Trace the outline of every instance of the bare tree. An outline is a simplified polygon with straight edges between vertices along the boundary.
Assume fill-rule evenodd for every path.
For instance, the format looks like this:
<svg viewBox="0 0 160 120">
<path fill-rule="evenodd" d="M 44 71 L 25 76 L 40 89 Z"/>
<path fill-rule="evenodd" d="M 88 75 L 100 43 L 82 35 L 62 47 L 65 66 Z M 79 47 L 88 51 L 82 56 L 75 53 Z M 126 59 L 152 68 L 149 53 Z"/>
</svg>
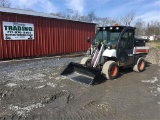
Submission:
<svg viewBox="0 0 160 120">
<path fill-rule="evenodd" d="M 87 22 L 92 22 L 96 20 L 96 16 L 94 12 L 95 11 L 90 11 L 86 17 L 87 17 Z"/>
<path fill-rule="evenodd" d="M 73 13 L 74 15 L 74 10 L 70 9 L 66 9 L 66 10 L 63 14 L 66 19 L 72 19 Z"/>
<path fill-rule="evenodd" d="M 129 11 L 131 12 L 128 12 L 125 16 L 121 18 L 122 23 L 127 26 L 130 26 L 131 23 L 134 19 L 135 14 L 134 11 Z"/>
<path fill-rule="evenodd" d="M 62 14 L 62 12 L 59 12 L 55 13 L 50 13 L 51 15 L 56 16 L 62 18 L 64 18 Z"/>
<path fill-rule="evenodd" d="M 146 35 L 151 36 L 153 35 L 160 36 L 160 22 L 158 21 L 151 21 L 151 22 L 147 24 L 146 31 Z"/>
<path fill-rule="evenodd" d="M 71 18 L 73 20 L 81 21 L 81 16 L 78 10 L 74 10 L 72 15 Z"/>
<path fill-rule="evenodd" d="M 87 17 L 85 16 L 81 16 L 80 21 L 84 21 L 83 22 L 87 21 Z"/>
<path fill-rule="evenodd" d="M 135 23 L 136 31 L 135 29 L 135 34 L 136 36 L 140 36 L 145 35 L 145 22 L 140 19 L 138 19 Z"/>
<path fill-rule="evenodd" d="M 120 21 L 117 19 L 111 19 L 110 17 L 108 25 L 115 25 L 116 24 L 121 25 Z"/>
<path fill-rule="evenodd" d="M 23 10 L 35 12 L 36 11 L 31 8 L 24 7 L 23 9 L 22 7 Z"/>
<path fill-rule="evenodd" d="M 97 25 L 101 27 L 109 25 L 110 21 L 109 18 L 96 18 L 96 21 Z"/>
<path fill-rule="evenodd" d="M 7 8 L 11 7 L 11 2 L 8 0 L 0 0 L 0 7 L 9 7 Z"/>
<path fill-rule="evenodd" d="M 154 28 L 153 29 L 154 34 L 157 36 L 159 36 L 160 34 L 160 22 L 158 21 L 154 21 L 153 24 Z"/>
<path fill-rule="evenodd" d="M 80 20 L 81 18 L 79 11 L 70 9 L 67 9 L 63 12 L 51 13 L 51 14 L 56 16 L 59 17 L 64 18 L 70 20 Z"/>
</svg>

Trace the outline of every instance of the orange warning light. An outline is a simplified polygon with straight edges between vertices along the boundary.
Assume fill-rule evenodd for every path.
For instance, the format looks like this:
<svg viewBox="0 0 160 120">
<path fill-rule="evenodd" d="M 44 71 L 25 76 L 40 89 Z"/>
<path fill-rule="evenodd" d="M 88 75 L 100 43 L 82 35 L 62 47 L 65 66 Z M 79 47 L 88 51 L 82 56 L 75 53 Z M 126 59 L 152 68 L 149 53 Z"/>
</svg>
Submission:
<svg viewBox="0 0 160 120">
<path fill-rule="evenodd" d="M 115 26 L 120 26 L 117 24 L 117 23 L 113 25 Z"/>
</svg>

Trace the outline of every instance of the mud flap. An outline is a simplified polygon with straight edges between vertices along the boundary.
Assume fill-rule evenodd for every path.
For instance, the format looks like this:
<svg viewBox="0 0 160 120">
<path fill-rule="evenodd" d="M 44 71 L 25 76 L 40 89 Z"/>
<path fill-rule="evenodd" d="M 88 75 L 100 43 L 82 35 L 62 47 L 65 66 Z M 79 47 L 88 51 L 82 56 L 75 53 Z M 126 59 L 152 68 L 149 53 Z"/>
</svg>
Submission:
<svg viewBox="0 0 160 120">
<path fill-rule="evenodd" d="M 80 64 L 71 62 L 63 71 L 61 74 L 61 75 L 65 76 L 71 80 L 86 84 L 91 85 L 92 85 L 98 80 L 98 76 L 101 75 L 101 69 L 91 67 L 87 67 Z"/>
</svg>

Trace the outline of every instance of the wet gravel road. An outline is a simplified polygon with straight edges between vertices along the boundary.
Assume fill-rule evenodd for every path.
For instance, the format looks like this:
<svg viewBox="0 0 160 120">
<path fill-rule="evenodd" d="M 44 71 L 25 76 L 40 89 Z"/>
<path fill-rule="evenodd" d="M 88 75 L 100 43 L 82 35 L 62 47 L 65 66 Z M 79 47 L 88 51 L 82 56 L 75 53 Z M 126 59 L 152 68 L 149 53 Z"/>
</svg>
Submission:
<svg viewBox="0 0 160 120">
<path fill-rule="evenodd" d="M 155 62 L 155 58 L 160 59 L 156 57 L 158 56 L 148 55 L 153 57 L 147 57 L 147 66 L 145 71 L 141 73 L 137 73 L 132 71 L 131 69 L 121 70 L 119 76 L 116 80 L 105 80 L 101 83 L 93 86 L 84 85 L 71 81 L 64 77 L 59 75 L 70 61 L 79 62 L 82 57 L 56 58 L 58 57 L 48 58 L 6 62 L 2 61 L 0 63 L 0 120 L 160 120 L 160 67 L 158 62 Z M 154 61 L 154 64 L 149 63 Z M 153 52 L 151 50 L 150 54 Z"/>
</svg>

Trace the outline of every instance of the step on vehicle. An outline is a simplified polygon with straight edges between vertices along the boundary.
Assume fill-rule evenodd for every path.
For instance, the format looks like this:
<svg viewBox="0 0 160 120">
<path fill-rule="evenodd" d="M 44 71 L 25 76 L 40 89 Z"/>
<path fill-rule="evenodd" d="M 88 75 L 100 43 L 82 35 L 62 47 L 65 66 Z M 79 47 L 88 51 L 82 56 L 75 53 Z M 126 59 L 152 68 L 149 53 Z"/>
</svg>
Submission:
<svg viewBox="0 0 160 120">
<path fill-rule="evenodd" d="M 117 26 L 98 27 L 95 35 L 90 48 L 89 48 L 87 52 L 87 56 L 83 58 L 80 62 L 81 63 L 75 63 L 71 62 L 64 70 L 61 74 L 61 75 L 66 76 L 70 79 L 78 82 L 87 84 L 92 85 L 99 80 L 97 76 L 102 75 L 107 79 L 113 79 L 117 78 L 119 71 L 120 67 L 125 69 L 126 68 L 132 67 L 134 71 L 138 72 L 142 72 L 145 68 L 145 63 L 144 59 L 148 53 L 149 51 L 149 47 L 145 46 L 145 44 L 148 40 L 149 39 L 144 39 L 136 38 L 135 35 L 135 27 L 127 26 L 119 26 L 115 25 Z M 90 38 L 88 38 L 86 42 L 90 43 Z"/>
</svg>

